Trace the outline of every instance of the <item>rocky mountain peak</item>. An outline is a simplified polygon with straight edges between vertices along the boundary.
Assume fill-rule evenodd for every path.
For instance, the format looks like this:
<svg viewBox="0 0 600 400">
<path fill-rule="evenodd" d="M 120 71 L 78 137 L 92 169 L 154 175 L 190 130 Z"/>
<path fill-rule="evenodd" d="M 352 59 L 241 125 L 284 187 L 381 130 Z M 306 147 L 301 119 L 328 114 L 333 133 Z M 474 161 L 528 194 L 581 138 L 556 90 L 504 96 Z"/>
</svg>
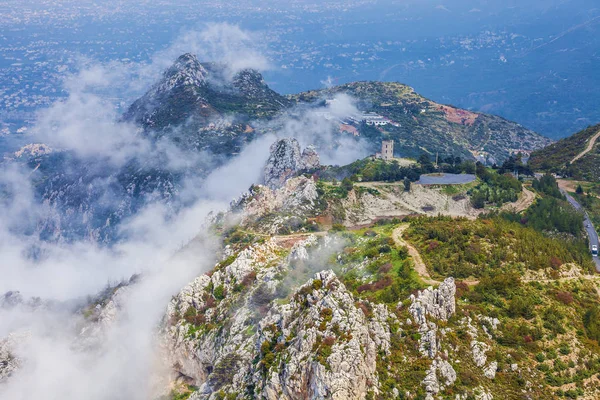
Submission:
<svg viewBox="0 0 600 400">
<path fill-rule="evenodd" d="M 180 56 L 171 67 L 164 72 L 163 79 L 159 84 L 156 91 L 168 91 L 177 86 L 201 86 L 205 84 L 209 72 L 206 69 L 200 62 L 194 54 L 187 53 Z"/>
<path fill-rule="evenodd" d="M 309 146 L 301 153 L 300 143 L 295 138 L 285 138 L 279 140 L 271 145 L 270 152 L 264 171 L 264 184 L 273 189 L 278 188 L 283 186 L 286 180 L 296 175 L 299 171 L 317 168 L 320 164 L 318 155 L 314 146 Z"/>
<path fill-rule="evenodd" d="M 232 80 L 232 85 L 243 95 L 249 98 L 261 98 L 266 95 L 270 95 L 271 89 L 267 86 L 261 73 L 252 69 L 245 69 L 235 74 Z"/>
</svg>

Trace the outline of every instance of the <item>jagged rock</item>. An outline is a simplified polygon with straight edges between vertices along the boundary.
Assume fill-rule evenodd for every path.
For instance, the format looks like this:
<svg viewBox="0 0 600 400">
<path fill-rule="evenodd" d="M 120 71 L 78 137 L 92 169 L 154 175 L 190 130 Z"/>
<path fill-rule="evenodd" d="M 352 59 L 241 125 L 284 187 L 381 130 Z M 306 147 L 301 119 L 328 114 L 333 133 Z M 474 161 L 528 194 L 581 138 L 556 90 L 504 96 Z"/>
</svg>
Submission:
<svg viewBox="0 0 600 400">
<path fill-rule="evenodd" d="M 436 394 L 440 391 L 440 387 L 436 372 L 437 371 L 436 366 L 434 361 L 428 370 L 422 384 L 425 388 L 425 389 L 428 394 L 426 399 L 433 399 L 432 395 Z"/>
<path fill-rule="evenodd" d="M 299 289 L 289 305 L 277 306 L 272 309 L 272 314 L 279 323 L 283 335 L 295 335 L 288 347 L 283 352 L 277 372 L 271 370 L 264 386 L 264 396 L 269 399 L 285 398 L 289 399 L 310 398 L 355 399 L 360 398 L 370 389 L 377 391 L 377 381 L 376 364 L 378 351 L 389 349 L 389 328 L 386 321 L 391 316 L 385 307 L 373 307 L 373 316 L 369 319 L 360 308 L 356 307 L 354 299 L 332 271 L 324 271 L 316 274 L 315 278 Z M 306 301 L 314 305 L 303 311 L 301 305 Z M 326 318 L 322 315 L 331 315 L 330 320 L 325 324 Z M 309 361 L 315 356 L 321 354 L 316 361 Z M 315 282 L 319 282 L 318 289 L 314 290 Z M 337 336 L 335 330 L 341 332 Z M 337 325 L 337 329 L 331 329 Z"/>
<path fill-rule="evenodd" d="M 446 321 L 449 317 L 455 313 L 455 297 L 456 287 L 453 278 L 447 278 L 438 288 L 434 289 L 430 287 L 421 292 L 410 297 L 411 303 L 409 310 L 415 321 L 419 326 L 419 331 L 421 335 L 419 342 L 419 349 L 421 353 L 431 358 L 435 358 L 440 349 L 440 345 L 437 339 L 437 328 L 436 324 L 427 321 L 427 316 Z"/>
<path fill-rule="evenodd" d="M 311 170 L 316 169 L 320 167 L 320 159 L 315 147 L 316 146 L 310 145 L 304 149 L 302 153 L 301 160 L 302 169 Z"/>
<path fill-rule="evenodd" d="M 285 138 L 277 141 L 270 146 L 270 155 L 265 166 L 264 171 L 263 181 L 265 185 L 273 189 L 282 187 L 288 179 L 294 176 L 300 171 L 314 169 L 320 167 L 319 157 L 314 146 L 308 146 L 301 154 L 299 142 L 293 138 Z"/>
<path fill-rule="evenodd" d="M 440 349 L 440 344 L 437 338 L 437 325 L 432 322 L 430 322 L 421 325 L 419 329 L 421 336 L 419 340 L 419 351 L 430 358 L 435 358 L 437 354 Z"/>
<path fill-rule="evenodd" d="M 498 364 L 495 360 L 488 365 L 488 366 L 484 368 L 484 374 L 487 378 L 492 379 L 494 379 L 496 374 Z"/>
<path fill-rule="evenodd" d="M 488 325 L 492 331 L 495 331 L 500 323 L 500 322 L 497 318 L 493 318 L 486 316 L 480 316 L 482 315 L 478 316 L 479 319 L 482 324 L 482 328 L 487 337 L 491 339 L 493 338 L 490 331 L 488 329 Z"/>
<path fill-rule="evenodd" d="M 22 304 L 24 301 L 23 297 L 19 291 L 9 291 L 0 297 L 0 308 L 12 308 Z"/>
<path fill-rule="evenodd" d="M 409 310 L 419 325 L 423 325 L 427 322 L 426 317 L 428 315 L 436 319 L 447 321 L 449 317 L 455 313 L 455 299 L 456 287 L 454 282 L 454 278 L 450 277 L 444 280 L 437 289 L 430 287 L 422 291 L 418 292 L 417 296 L 411 295 L 412 304 L 410 305 Z"/>
<path fill-rule="evenodd" d="M 146 128 L 161 129 L 186 123 L 202 128 L 234 110 L 239 114 L 247 113 L 251 116 L 273 115 L 290 103 L 287 99 L 270 89 L 259 72 L 251 69 L 244 69 L 240 71 L 232 71 L 224 64 L 200 62 L 195 55 L 187 53 L 180 56 L 171 67 L 164 72 L 162 79 L 153 86 L 140 98 L 133 103 L 124 115 L 124 119 L 135 122 Z"/>
<path fill-rule="evenodd" d="M 244 226 L 259 221 L 254 228 L 262 232 L 275 235 L 290 218 L 302 219 L 315 215 L 317 211 L 317 202 L 318 196 L 316 184 L 313 179 L 300 176 L 286 180 L 283 186 L 277 189 L 272 189 L 266 186 L 258 185 L 253 186 L 250 191 L 240 199 L 232 203 L 232 210 L 241 213 L 240 225 Z M 266 216 L 273 217 L 268 219 L 262 218 Z M 270 215 L 277 211 L 277 215 Z"/>
<path fill-rule="evenodd" d="M 448 361 L 444 360 L 439 360 L 438 358 L 437 363 L 437 368 L 441 376 L 441 377 L 445 379 L 444 384 L 447 386 L 453 385 L 457 378 L 457 374 L 452 366 Z"/>
<path fill-rule="evenodd" d="M 294 244 L 290 252 L 289 259 L 294 261 L 301 260 L 308 260 L 309 258 L 307 247 L 313 246 L 317 244 L 317 237 L 314 235 L 310 235 L 307 239 L 301 242 Z"/>
<path fill-rule="evenodd" d="M 470 345 L 473 360 L 478 367 L 482 367 L 486 364 L 487 357 L 485 353 L 489 350 L 489 346 L 485 343 L 477 341 L 478 340 L 473 340 Z"/>
<path fill-rule="evenodd" d="M 493 397 L 491 393 L 484 388 L 479 386 L 475 392 L 475 399 L 478 400 L 493 400 Z"/>
<path fill-rule="evenodd" d="M 302 161 L 301 157 L 300 146 L 297 140 L 292 138 L 284 138 L 272 144 L 270 148 L 270 155 L 264 169 L 264 176 L 263 180 L 265 185 L 273 189 L 283 186 L 286 180 L 295 175 L 298 170 L 302 169 Z"/>
<path fill-rule="evenodd" d="M 378 391 L 377 361 L 380 354 L 388 354 L 390 350 L 390 321 L 399 321 L 384 305 L 359 304 L 331 270 L 319 272 L 288 296 L 289 303 L 272 302 L 281 287 L 282 272 L 288 270 L 293 262 L 311 263 L 311 256 L 308 248 L 331 245 L 331 241 L 317 241 L 317 237 L 311 236 L 304 241 L 296 244 L 282 263 L 274 264 L 278 251 L 273 241 L 254 245 L 239 253 L 233 262 L 213 273 L 199 277 L 173 299 L 167 311 L 164 332 L 166 361 L 190 383 L 200 388 L 190 399 L 207 399 L 216 391 L 227 388 L 227 392 L 243 392 L 250 383 L 255 389 L 254 397 L 270 399 L 291 399 L 310 398 L 361 399 L 368 390 Z M 196 333 L 182 317 L 191 308 L 201 311 L 203 320 L 210 324 L 227 324 L 227 330 L 210 329 Z M 256 279 L 248 289 L 236 296 L 236 282 L 240 282 L 249 271 L 256 271 Z M 210 293 L 222 285 L 225 292 L 232 293 L 227 298 L 207 306 Z M 257 326 L 256 332 L 248 330 L 253 326 Z"/>
<path fill-rule="evenodd" d="M 433 395 L 437 394 L 441 389 L 442 391 L 444 385 L 447 386 L 451 385 L 456 381 L 457 377 L 456 373 L 451 364 L 445 360 L 438 358 L 432 361 L 432 363 L 427 372 L 426 376 L 422 382 L 422 384 L 428 394 L 428 398 L 433 399 Z M 437 374 L 444 380 L 441 384 Z"/>
</svg>

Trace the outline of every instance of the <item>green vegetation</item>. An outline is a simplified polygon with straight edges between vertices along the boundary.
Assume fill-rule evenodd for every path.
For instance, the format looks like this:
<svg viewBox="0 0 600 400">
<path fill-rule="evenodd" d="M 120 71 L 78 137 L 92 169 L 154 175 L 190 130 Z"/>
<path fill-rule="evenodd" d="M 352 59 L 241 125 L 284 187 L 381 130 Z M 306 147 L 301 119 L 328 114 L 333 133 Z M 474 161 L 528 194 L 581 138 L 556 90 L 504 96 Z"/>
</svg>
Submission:
<svg viewBox="0 0 600 400">
<path fill-rule="evenodd" d="M 571 136 L 563 139 L 531 154 L 529 161 L 531 168 L 538 171 L 543 171 L 560 174 L 562 176 L 591 181 L 597 181 L 600 177 L 600 170 L 597 165 L 600 165 L 600 147 L 597 143 L 591 151 L 571 164 L 572 159 L 581 152 L 586 149 L 590 139 L 599 131 L 600 125 L 591 126 Z"/>
<path fill-rule="evenodd" d="M 342 280 L 346 287 L 350 290 L 359 298 L 381 303 L 394 304 L 406 298 L 413 290 L 425 287 L 412 267 L 413 263 L 406 248 L 402 247 L 398 248 L 390 236 L 391 232 L 391 226 L 382 226 L 375 230 L 365 230 L 362 237 L 355 234 L 348 234 L 347 237 L 350 242 L 339 262 L 344 264 L 349 263 L 356 263 L 366 259 L 368 260 L 366 267 L 361 271 L 351 269 L 342 275 Z M 369 314 L 367 309 L 362 310 Z"/>
<path fill-rule="evenodd" d="M 523 215 L 507 212 L 500 214 L 506 219 L 512 221 L 517 221 L 526 226 L 548 233 L 557 232 L 570 234 L 577 238 L 584 239 L 583 222 L 583 215 L 579 213 L 565 201 L 550 197 L 545 197 L 539 199 L 527 209 Z"/>
<path fill-rule="evenodd" d="M 517 174 L 520 176 L 524 175 L 533 176 L 533 172 L 529 166 L 529 165 L 523 163 L 523 157 L 522 153 L 518 153 L 510 156 L 506 159 L 498 169 L 498 174 L 513 173 Z"/>
<path fill-rule="evenodd" d="M 518 199 L 518 195 L 522 190 L 522 186 L 521 182 L 508 173 L 504 174 L 500 174 L 490 169 L 485 168 L 482 164 L 478 163 L 476 167 L 476 175 L 482 182 L 467 192 L 471 198 L 471 202 L 474 208 L 482 209 L 485 205 L 492 204 L 499 207 L 506 202 L 513 202 Z"/>
<path fill-rule="evenodd" d="M 591 271 L 594 267 L 589 256 L 585 242 L 578 240 L 567 241 L 550 238 L 537 231 L 498 217 L 477 220 L 455 219 L 448 217 L 420 217 L 412 220 L 411 226 L 406 233 L 408 239 L 418 247 L 424 260 L 429 267 L 432 274 L 439 277 L 453 276 L 458 278 L 477 277 L 491 277 L 498 273 L 505 274 L 509 272 L 521 273 L 527 269 L 536 270 L 550 268 L 556 268 L 565 263 L 574 262 Z"/>
<path fill-rule="evenodd" d="M 198 390 L 198 388 L 194 386 L 190 385 L 184 385 L 186 386 L 180 388 L 177 390 L 173 390 L 170 395 L 170 400 L 187 400 L 192 394 Z"/>
<path fill-rule="evenodd" d="M 539 179 L 534 179 L 532 183 L 532 187 L 537 191 L 541 193 L 555 198 L 564 200 L 565 198 L 560 191 L 558 184 L 555 178 L 551 174 L 547 173 Z"/>
<path fill-rule="evenodd" d="M 416 164 L 409 167 L 401 167 L 397 161 L 388 162 L 380 159 L 366 158 L 341 167 L 329 167 L 323 170 L 318 173 L 319 178 L 328 181 L 334 181 L 348 178 L 352 181 L 382 181 L 393 182 L 407 179 L 412 182 L 417 181 L 421 174 L 421 169 Z"/>
<path fill-rule="evenodd" d="M 524 213 L 518 214 L 511 212 L 505 212 L 501 213 L 502 217 L 510 221 L 519 222 L 523 225 L 531 227 L 546 234 L 563 233 L 571 235 L 576 238 L 584 239 L 583 222 L 583 216 L 570 205 L 560 191 L 556 180 L 551 174 L 546 174 L 539 179 L 533 179 L 532 186 L 541 196 Z"/>
<path fill-rule="evenodd" d="M 600 343 L 600 306 L 596 305 L 589 309 L 585 314 L 583 320 L 585 329 L 588 337 Z"/>
</svg>

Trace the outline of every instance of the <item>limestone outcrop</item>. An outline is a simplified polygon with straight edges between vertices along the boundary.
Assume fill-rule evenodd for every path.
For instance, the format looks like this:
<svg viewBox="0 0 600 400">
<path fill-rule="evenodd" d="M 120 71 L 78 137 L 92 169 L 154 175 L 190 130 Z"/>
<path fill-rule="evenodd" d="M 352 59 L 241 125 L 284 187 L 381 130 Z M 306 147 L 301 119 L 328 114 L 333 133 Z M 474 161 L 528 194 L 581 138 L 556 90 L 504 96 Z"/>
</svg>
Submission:
<svg viewBox="0 0 600 400">
<path fill-rule="evenodd" d="M 296 175 L 299 171 L 317 169 L 320 165 L 319 157 L 314 146 L 309 146 L 301 152 L 300 144 L 295 138 L 285 138 L 277 141 L 270 146 L 270 155 L 264 168 L 263 183 L 272 189 L 282 187 L 288 179 Z"/>
</svg>

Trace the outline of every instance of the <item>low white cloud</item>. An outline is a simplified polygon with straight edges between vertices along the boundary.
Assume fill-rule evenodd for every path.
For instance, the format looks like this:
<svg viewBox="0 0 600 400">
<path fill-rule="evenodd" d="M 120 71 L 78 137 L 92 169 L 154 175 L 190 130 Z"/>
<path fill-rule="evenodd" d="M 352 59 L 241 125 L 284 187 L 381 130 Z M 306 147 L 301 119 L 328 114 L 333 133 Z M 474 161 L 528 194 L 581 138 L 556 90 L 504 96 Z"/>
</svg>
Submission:
<svg viewBox="0 0 600 400">
<path fill-rule="evenodd" d="M 48 202 L 40 202 L 30 181 L 31 171 L 4 164 L 0 181 L 0 190 L 6 189 L 10 196 L 0 196 L 0 293 L 17 290 L 27 299 L 40 296 L 43 305 L 34 311 L 0 308 L 0 335 L 27 329 L 31 338 L 15 351 L 24 360 L 22 368 L 0 387 L 0 399 L 51 398 L 105 400 L 118 398 L 147 399 L 153 394 L 155 380 L 166 372 L 157 352 L 156 335 L 158 325 L 170 298 L 192 279 L 210 268 L 216 260 L 217 239 L 209 235 L 204 225 L 209 212 L 223 210 L 253 183 L 260 181 L 270 145 L 277 137 L 294 136 L 304 145 L 321 144 L 321 159 L 326 163 L 344 164 L 368 153 L 364 143 L 339 133 L 339 119 L 357 111 L 353 99 L 340 95 L 325 108 L 300 108 L 264 128 L 270 132 L 244 148 L 240 154 L 214 170 L 205 178 L 193 173 L 186 175 L 178 194 L 185 207 L 178 209 L 168 202 L 152 202 L 121 224 L 119 231 L 124 239 L 107 248 L 88 240 L 52 243 L 38 242 L 34 237 L 36 226 L 29 236 L 16 232 L 20 226 L 57 212 Z M 119 121 L 120 111 L 108 98 L 120 86 L 125 94 L 139 93 L 183 52 L 196 53 L 201 60 L 222 62 L 230 65 L 230 73 L 246 68 L 265 69 L 270 64 L 255 48 L 256 37 L 234 25 L 209 23 L 203 31 L 183 34 L 177 44 L 156 55 L 151 63 L 142 65 L 117 63 L 102 65 L 92 63 L 65 81 L 68 97 L 41 112 L 33 132 L 34 137 L 56 149 L 68 150 L 84 161 L 94 160 L 98 168 L 121 168 L 134 159 L 141 165 L 157 163 L 176 172 L 188 172 L 198 165 L 210 171 L 212 159 L 205 153 L 185 151 L 167 141 L 154 142 L 143 136 L 135 126 Z M 85 321 L 68 307 L 96 294 L 109 284 L 129 279 L 135 273 L 144 277 L 128 291 L 116 319 L 99 342 L 86 346 L 79 333 Z M 111 193 L 107 191 L 95 201 L 110 201 Z M 98 179 L 94 184 L 109 187 L 110 179 Z M 323 118 L 323 112 L 329 113 L 334 119 Z M 38 257 L 29 257 L 34 250 Z"/>
</svg>

